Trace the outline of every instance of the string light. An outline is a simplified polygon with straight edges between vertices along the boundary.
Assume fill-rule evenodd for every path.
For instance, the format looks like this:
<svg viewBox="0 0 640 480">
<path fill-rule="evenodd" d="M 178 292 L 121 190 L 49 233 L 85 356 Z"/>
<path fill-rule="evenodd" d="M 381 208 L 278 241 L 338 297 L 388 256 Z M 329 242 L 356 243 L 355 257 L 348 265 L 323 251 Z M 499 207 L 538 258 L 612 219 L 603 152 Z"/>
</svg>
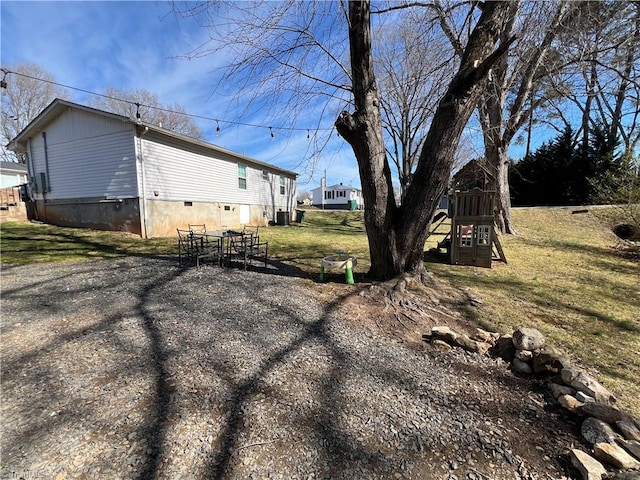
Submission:
<svg viewBox="0 0 640 480">
<path fill-rule="evenodd" d="M 140 107 L 146 108 L 173 114 L 181 115 L 192 118 L 216 122 L 216 134 L 220 135 L 220 128 L 219 123 L 221 122 L 233 125 L 261 128 L 269 128 L 271 138 L 274 139 L 275 135 L 272 127 L 266 127 L 262 125 L 229 120 L 222 120 L 201 115 L 191 114 L 151 105 L 148 105 L 119 98 L 64 84 L 36 77 L 27 74 L 11 71 L 2 67 L 3 77 L 0 83 L 1 88 L 7 88 L 7 83 L 5 79 L 8 74 L 13 74 L 76 91 L 136 106 L 136 119 L 141 121 Z M 310 139 L 310 129 L 302 127 L 281 127 L 276 128 L 286 131 L 302 131 L 307 130 L 307 138 Z M 315 128 L 314 131 L 332 131 L 333 127 L 328 128 Z"/>
</svg>

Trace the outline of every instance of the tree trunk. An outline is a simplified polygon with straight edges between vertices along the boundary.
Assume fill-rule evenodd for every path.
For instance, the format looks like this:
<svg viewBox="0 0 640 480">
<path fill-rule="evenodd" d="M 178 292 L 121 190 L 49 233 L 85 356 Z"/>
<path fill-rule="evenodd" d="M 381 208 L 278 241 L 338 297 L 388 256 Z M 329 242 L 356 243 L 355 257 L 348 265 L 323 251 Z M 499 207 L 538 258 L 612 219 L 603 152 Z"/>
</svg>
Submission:
<svg viewBox="0 0 640 480">
<path fill-rule="evenodd" d="M 494 217 L 496 225 L 500 232 L 513 235 L 517 234 L 511 215 L 511 208 L 510 191 L 508 177 L 507 150 L 510 139 L 503 135 L 501 130 L 503 109 L 499 90 L 490 82 L 490 94 L 482 96 L 479 102 L 479 113 L 483 131 L 485 151 L 485 157 L 491 168 L 491 172 L 493 176 L 490 188 L 496 192 Z"/>
<path fill-rule="evenodd" d="M 349 34 L 352 81 L 355 109 L 354 113 L 342 112 L 336 122 L 337 131 L 351 145 L 358 163 L 365 206 L 365 224 L 368 238 L 371 266 L 368 277 L 379 280 L 388 280 L 404 272 L 422 276 L 424 272 L 423 250 L 433 215 L 448 183 L 459 139 L 481 93 L 485 78 L 491 66 L 506 50 L 507 45 L 502 45 L 493 53 L 493 48 L 511 11 L 510 2 L 486 2 L 479 20 L 470 37 L 462 58 L 460 68 L 435 112 L 431 127 L 425 139 L 411 183 L 406 191 L 405 202 L 400 206 L 396 205 L 393 193 L 392 178 L 383 140 L 380 107 L 373 66 L 370 20 L 370 6 L 368 0 L 351 0 L 349 4 Z"/>
<path fill-rule="evenodd" d="M 510 191 L 508 177 L 508 172 L 509 166 L 506 157 L 506 151 L 502 151 L 499 155 L 499 159 L 497 171 L 496 182 L 495 215 L 495 222 L 501 232 L 507 234 L 518 235 L 511 216 L 511 206 Z"/>
</svg>

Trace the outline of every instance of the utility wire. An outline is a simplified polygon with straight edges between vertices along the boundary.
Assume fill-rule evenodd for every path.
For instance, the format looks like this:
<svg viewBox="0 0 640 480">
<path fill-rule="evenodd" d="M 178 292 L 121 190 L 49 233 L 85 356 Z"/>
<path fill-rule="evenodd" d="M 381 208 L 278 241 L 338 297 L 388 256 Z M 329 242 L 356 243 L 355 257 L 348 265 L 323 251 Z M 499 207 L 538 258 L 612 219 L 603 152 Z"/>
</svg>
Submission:
<svg viewBox="0 0 640 480">
<path fill-rule="evenodd" d="M 216 130 L 220 132 L 219 123 L 226 124 L 269 129 L 272 137 L 274 137 L 272 129 L 283 131 L 307 131 L 309 136 L 309 130 L 320 131 L 329 131 L 334 128 L 312 128 L 314 129 L 299 127 L 274 127 L 236 121 L 228 120 L 182 112 L 156 106 L 148 105 L 103 94 L 41 78 L 18 72 L 13 71 L 3 68 L 1 70 L 5 75 L 12 74 L 77 91 L 129 104 L 138 108 L 143 107 L 174 114 L 205 120 L 216 122 L 217 126 Z"/>
</svg>

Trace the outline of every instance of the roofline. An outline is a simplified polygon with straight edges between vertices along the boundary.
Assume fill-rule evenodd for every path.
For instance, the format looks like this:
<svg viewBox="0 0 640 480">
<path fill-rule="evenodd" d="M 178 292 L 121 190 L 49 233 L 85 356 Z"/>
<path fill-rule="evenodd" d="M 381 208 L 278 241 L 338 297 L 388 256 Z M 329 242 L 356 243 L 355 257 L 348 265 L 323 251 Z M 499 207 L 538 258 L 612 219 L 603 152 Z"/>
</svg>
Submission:
<svg viewBox="0 0 640 480">
<path fill-rule="evenodd" d="M 43 122 L 51 120 L 59 115 L 58 111 L 62 108 L 75 108 L 126 122 L 132 122 L 129 118 L 124 116 L 72 102 L 64 99 L 56 98 L 46 107 L 20 132 L 10 141 L 7 147 L 11 149 L 16 148 L 17 144 L 21 142 L 28 137 L 30 132 L 35 129 Z"/>
<path fill-rule="evenodd" d="M 23 142 L 28 138 L 30 133 L 35 130 L 44 122 L 48 122 L 52 120 L 62 113 L 61 108 L 74 108 L 122 121 L 137 127 L 142 127 L 162 135 L 180 140 L 190 144 L 228 155 L 255 165 L 269 168 L 298 178 L 298 173 L 266 163 L 210 143 L 168 130 L 145 122 L 137 121 L 125 116 L 90 107 L 66 100 L 56 98 L 18 134 L 6 146 L 11 150 L 16 151 L 19 144 Z"/>
<path fill-rule="evenodd" d="M 130 119 L 130 122 L 135 125 L 168 137 L 174 138 L 181 141 L 210 150 L 234 157 L 245 162 L 279 171 L 296 177 L 300 175 L 297 173 L 253 158 L 202 140 L 191 137 L 159 127 L 155 125 L 143 122 L 135 122 Z"/>
<path fill-rule="evenodd" d="M 26 173 L 28 168 L 26 164 L 18 163 L 19 162 L 4 161 L 0 161 L 0 169 L 4 171 L 22 172 Z"/>
<path fill-rule="evenodd" d="M 326 191 L 326 189 L 332 189 L 337 188 L 335 189 L 352 190 L 362 190 L 362 188 L 360 187 L 355 187 L 351 185 L 347 185 L 335 184 L 333 185 L 324 187 Z M 322 186 L 320 186 L 313 189 L 310 190 L 312 191 L 317 190 L 322 188 Z"/>
</svg>

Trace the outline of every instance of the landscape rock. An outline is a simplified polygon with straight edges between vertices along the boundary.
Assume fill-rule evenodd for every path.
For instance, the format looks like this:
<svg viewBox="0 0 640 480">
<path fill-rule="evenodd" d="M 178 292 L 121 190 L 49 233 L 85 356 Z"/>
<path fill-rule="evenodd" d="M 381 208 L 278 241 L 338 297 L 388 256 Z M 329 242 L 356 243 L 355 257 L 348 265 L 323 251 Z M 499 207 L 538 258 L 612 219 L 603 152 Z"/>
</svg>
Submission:
<svg viewBox="0 0 640 480">
<path fill-rule="evenodd" d="M 637 428 L 633 421 L 626 419 L 622 419 L 615 421 L 616 425 L 620 431 L 627 440 L 634 440 L 640 442 L 640 429 Z"/>
<path fill-rule="evenodd" d="M 532 351 L 542 349 L 545 344 L 545 339 L 541 332 L 536 329 L 524 327 L 517 330 L 513 333 L 512 340 L 516 349 Z"/>
<path fill-rule="evenodd" d="M 606 470 L 600 462 L 581 450 L 571 448 L 570 453 L 571 464 L 581 473 L 583 480 L 601 480 L 603 475 L 606 474 Z"/>
<path fill-rule="evenodd" d="M 486 343 L 484 349 L 482 348 L 482 344 L 470 338 L 465 334 L 457 334 L 457 338 L 452 342 L 457 346 L 467 351 L 472 352 L 481 352 L 485 353 L 489 346 Z"/>
<path fill-rule="evenodd" d="M 448 351 L 452 350 L 453 347 L 448 343 L 442 340 L 436 338 L 432 338 L 430 342 L 430 345 L 438 350 L 443 351 Z"/>
<path fill-rule="evenodd" d="M 593 401 L 585 404 L 581 409 L 582 414 L 588 417 L 594 417 L 607 423 L 612 424 L 626 418 L 626 414 L 614 407 L 600 402 Z M 579 400 L 578 396 L 575 397 Z"/>
<path fill-rule="evenodd" d="M 617 441 L 619 445 L 620 445 L 635 458 L 640 461 L 640 442 L 632 440 L 618 439 Z"/>
<path fill-rule="evenodd" d="M 594 451 L 596 458 L 617 468 L 624 469 L 636 469 L 640 468 L 640 461 L 637 460 L 630 455 L 618 445 L 613 443 L 596 443 L 594 446 Z"/>
<path fill-rule="evenodd" d="M 550 394 L 557 400 L 560 396 L 565 395 L 575 396 L 576 390 L 570 387 L 552 382 L 548 382 L 546 387 Z"/>
<path fill-rule="evenodd" d="M 515 357 L 512 361 L 512 371 L 516 373 L 531 374 L 532 372 L 531 366 L 527 363 Z"/>
<path fill-rule="evenodd" d="M 516 349 L 515 356 L 515 358 L 521 361 L 526 362 L 528 363 L 532 361 L 533 357 L 533 352 L 526 350 L 520 350 Z"/>
<path fill-rule="evenodd" d="M 616 401 L 615 397 L 612 393 L 584 371 L 573 367 L 562 369 L 561 374 L 564 383 L 583 392 L 592 397 L 596 400 L 605 403 L 612 403 Z"/>
<path fill-rule="evenodd" d="M 562 395 L 557 399 L 560 405 L 566 409 L 574 413 L 579 413 L 584 405 L 583 403 L 578 401 L 575 397 L 570 395 L 566 394 Z"/>
<path fill-rule="evenodd" d="M 599 443 L 613 443 L 618 436 L 617 435 L 608 424 L 594 417 L 589 417 L 583 421 L 581 428 L 581 433 L 584 439 L 589 443 L 593 445 Z"/>
<path fill-rule="evenodd" d="M 497 334 L 493 334 L 489 332 L 479 328 L 476 328 L 473 337 L 475 339 L 484 342 L 491 342 L 498 337 L 494 336 Z"/>
<path fill-rule="evenodd" d="M 560 373 L 563 368 L 570 368 L 570 362 L 567 356 L 547 346 L 543 351 L 533 354 L 533 358 L 532 362 L 534 373 Z"/>
<path fill-rule="evenodd" d="M 515 356 L 516 349 L 513 343 L 512 337 L 508 335 L 505 335 L 498 338 L 495 342 L 489 349 L 489 354 L 495 357 L 498 357 L 502 359 L 507 362 L 511 362 Z"/>
<path fill-rule="evenodd" d="M 594 403 L 596 402 L 595 398 L 592 397 L 588 395 L 581 391 L 576 392 L 576 398 L 583 403 Z"/>
<path fill-rule="evenodd" d="M 431 332 L 431 336 L 436 339 L 444 341 L 450 344 L 452 344 L 456 341 L 458 334 L 451 329 L 450 327 L 446 326 L 435 326 L 437 327 L 432 327 Z"/>
</svg>

